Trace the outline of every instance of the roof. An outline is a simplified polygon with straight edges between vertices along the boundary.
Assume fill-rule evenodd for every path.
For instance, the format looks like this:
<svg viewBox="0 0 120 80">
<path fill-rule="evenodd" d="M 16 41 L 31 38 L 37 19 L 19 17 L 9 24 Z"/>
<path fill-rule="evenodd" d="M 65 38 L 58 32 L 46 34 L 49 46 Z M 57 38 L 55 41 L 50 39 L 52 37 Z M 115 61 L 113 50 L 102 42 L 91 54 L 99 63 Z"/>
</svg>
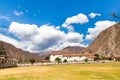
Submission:
<svg viewBox="0 0 120 80">
<path fill-rule="evenodd" d="M 80 57 L 85 56 L 89 58 L 95 58 L 95 56 L 91 54 L 78 54 L 72 53 L 74 54 L 63 54 L 64 57 L 74 57 L 72 56 L 76 57 Z"/>
<path fill-rule="evenodd" d="M 62 50 L 58 51 L 55 51 L 50 54 L 51 55 L 61 55 L 62 54 Z"/>
</svg>

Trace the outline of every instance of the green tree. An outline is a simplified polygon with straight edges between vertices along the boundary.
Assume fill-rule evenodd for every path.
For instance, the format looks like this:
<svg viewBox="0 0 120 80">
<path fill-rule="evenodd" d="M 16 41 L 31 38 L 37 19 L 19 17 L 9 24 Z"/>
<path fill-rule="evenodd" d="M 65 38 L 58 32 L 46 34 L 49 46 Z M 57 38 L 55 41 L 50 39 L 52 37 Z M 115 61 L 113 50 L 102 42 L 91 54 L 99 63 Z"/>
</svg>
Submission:
<svg viewBox="0 0 120 80">
<path fill-rule="evenodd" d="M 30 59 L 29 60 L 32 66 L 35 62 L 35 59 L 32 58 Z"/>
<path fill-rule="evenodd" d="M 62 61 L 61 60 L 58 56 L 55 60 L 58 64 Z"/>
<path fill-rule="evenodd" d="M 88 62 L 88 58 L 86 58 L 83 60 L 87 63 Z"/>
<path fill-rule="evenodd" d="M 93 55 L 95 56 L 94 61 L 96 61 L 100 60 L 100 58 L 98 54 Z"/>
<path fill-rule="evenodd" d="M 45 59 L 46 62 L 50 62 L 50 56 L 47 56 Z"/>
<path fill-rule="evenodd" d="M 46 59 L 44 60 L 49 60 L 50 58 L 50 56 L 48 56 L 44 58 Z"/>
<path fill-rule="evenodd" d="M 68 62 L 67 59 L 63 59 L 65 60 L 62 62 L 67 63 Z"/>
<path fill-rule="evenodd" d="M 110 61 L 114 59 L 111 57 L 108 58 L 109 62 Z"/>
</svg>

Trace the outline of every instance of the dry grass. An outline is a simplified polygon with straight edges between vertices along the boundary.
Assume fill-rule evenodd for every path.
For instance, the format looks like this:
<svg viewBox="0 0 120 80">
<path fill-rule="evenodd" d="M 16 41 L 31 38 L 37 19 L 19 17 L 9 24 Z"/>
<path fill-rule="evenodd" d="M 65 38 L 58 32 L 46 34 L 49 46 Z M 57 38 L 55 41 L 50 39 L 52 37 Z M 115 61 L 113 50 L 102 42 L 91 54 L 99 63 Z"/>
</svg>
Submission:
<svg viewBox="0 0 120 80">
<path fill-rule="evenodd" d="M 75 64 L 63 65 L 59 65 L 43 66 L 34 66 L 24 67 L 20 67 L 4 69 L 0 69 L 0 80 L 120 80 L 120 63 L 116 63 L 118 62 L 114 63 L 108 63 L 92 64 Z"/>
</svg>

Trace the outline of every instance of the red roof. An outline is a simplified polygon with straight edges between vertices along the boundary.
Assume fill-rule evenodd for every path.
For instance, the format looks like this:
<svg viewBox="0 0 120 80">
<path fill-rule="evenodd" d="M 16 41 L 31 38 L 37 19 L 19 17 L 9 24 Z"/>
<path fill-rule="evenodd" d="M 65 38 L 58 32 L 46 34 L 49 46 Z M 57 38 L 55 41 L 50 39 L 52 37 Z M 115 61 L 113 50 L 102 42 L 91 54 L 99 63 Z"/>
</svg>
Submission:
<svg viewBox="0 0 120 80">
<path fill-rule="evenodd" d="M 51 54 L 52 55 L 63 55 L 65 57 L 74 57 L 72 56 L 76 57 L 80 57 L 85 56 L 89 58 L 94 58 L 96 57 L 92 54 L 90 54 L 86 53 L 88 54 L 84 53 L 85 54 L 81 53 L 65 53 L 64 51 L 60 50 L 61 51 L 56 51 Z"/>
<path fill-rule="evenodd" d="M 72 56 L 76 57 L 80 57 L 85 56 L 89 58 L 95 58 L 95 56 L 91 54 L 76 54 L 72 53 L 74 54 L 63 54 L 64 57 L 74 57 Z"/>
</svg>

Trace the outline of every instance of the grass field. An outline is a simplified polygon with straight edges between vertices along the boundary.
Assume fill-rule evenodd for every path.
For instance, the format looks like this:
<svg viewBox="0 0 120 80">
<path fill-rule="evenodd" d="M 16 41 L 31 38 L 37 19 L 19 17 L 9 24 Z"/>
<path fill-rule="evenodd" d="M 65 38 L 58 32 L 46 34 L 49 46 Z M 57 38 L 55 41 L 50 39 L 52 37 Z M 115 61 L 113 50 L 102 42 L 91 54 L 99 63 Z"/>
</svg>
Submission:
<svg viewBox="0 0 120 80">
<path fill-rule="evenodd" d="M 74 64 L 58 65 L 41 66 L 34 66 L 22 67 L 10 68 L 4 69 L 0 69 L 0 80 L 120 80 L 120 63 L 116 63 L 118 62 L 114 63 L 108 63 L 86 64 Z"/>
</svg>

